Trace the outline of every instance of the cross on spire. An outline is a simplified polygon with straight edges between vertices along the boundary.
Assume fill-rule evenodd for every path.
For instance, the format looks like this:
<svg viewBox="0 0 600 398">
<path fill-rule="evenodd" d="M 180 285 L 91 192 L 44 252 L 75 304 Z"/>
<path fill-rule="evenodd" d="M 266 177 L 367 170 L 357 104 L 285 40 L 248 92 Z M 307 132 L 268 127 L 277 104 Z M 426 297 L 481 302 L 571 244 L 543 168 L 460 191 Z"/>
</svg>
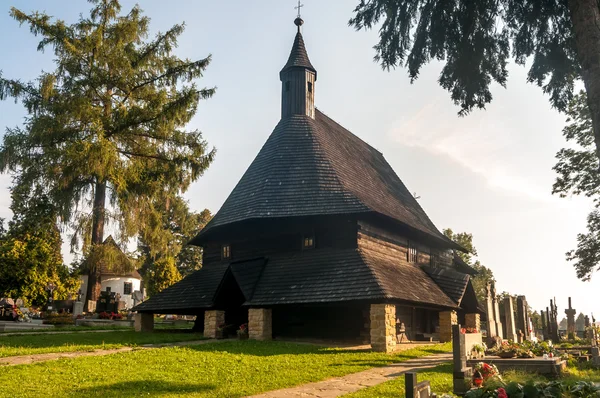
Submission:
<svg viewBox="0 0 600 398">
<path fill-rule="evenodd" d="M 295 7 L 294 8 L 298 10 L 298 14 L 297 17 L 300 18 L 301 16 L 301 8 L 305 5 L 301 3 L 301 0 L 298 0 L 298 5 Z"/>
</svg>

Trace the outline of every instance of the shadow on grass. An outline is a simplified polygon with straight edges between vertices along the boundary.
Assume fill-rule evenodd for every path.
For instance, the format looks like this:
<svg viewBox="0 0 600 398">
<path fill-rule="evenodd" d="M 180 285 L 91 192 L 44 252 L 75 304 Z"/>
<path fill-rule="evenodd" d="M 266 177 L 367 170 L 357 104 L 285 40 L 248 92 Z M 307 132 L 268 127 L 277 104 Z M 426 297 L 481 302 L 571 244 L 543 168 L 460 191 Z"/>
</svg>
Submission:
<svg viewBox="0 0 600 398">
<path fill-rule="evenodd" d="M 419 351 L 411 353 L 410 350 L 389 355 L 374 352 L 369 349 L 351 349 L 324 347 L 319 345 L 279 341 L 271 341 L 265 342 L 248 340 L 244 341 L 234 341 L 217 342 L 198 345 L 193 345 L 186 347 L 192 350 L 203 352 L 227 352 L 233 354 L 237 354 L 259 356 L 269 356 L 299 354 L 324 355 L 361 355 L 366 354 L 375 356 L 382 355 L 386 358 L 378 359 L 371 359 L 373 362 L 382 364 L 376 366 L 382 366 L 397 362 L 402 362 L 411 359 L 415 359 L 431 355 L 448 353 L 447 350 L 436 348 L 419 348 Z"/>
<path fill-rule="evenodd" d="M 217 386 L 210 384 L 189 384 L 166 381 L 146 380 L 139 380 L 135 381 L 130 381 L 111 384 L 104 384 L 92 387 L 79 389 L 75 395 L 84 397 L 93 396 L 137 396 L 141 395 L 148 396 L 159 396 L 170 393 L 185 394 L 200 393 L 215 390 Z"/>
<path fill-rule="evenodd" d="M 232 354 L 237 354 L 257 356 L 268 356 L 302 354 L 327 355 L 346 354 L 351 353 L 358 354 L 371 353 L 371 350 L 350 350 L 325 348 L 321 346 L 313 345 L 271 341 L 267 342 L 251 341 L 237 341 L 232 341 L 208 343 L 200 345 L 192 345 L 185 347 L 194 351 L 205 352 L 226 352 Z"/>
</svg>

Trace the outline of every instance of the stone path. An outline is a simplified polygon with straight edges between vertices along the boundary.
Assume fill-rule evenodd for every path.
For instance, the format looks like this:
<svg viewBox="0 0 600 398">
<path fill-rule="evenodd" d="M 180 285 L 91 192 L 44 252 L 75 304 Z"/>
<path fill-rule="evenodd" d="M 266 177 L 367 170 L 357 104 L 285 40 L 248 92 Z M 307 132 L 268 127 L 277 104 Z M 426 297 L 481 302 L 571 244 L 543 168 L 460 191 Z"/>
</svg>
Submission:
<svg viewBox="0 0 600 398">
<path fill-rule="evenodd" d="M 216 340 L 202 340 L 190 341 L 167 343 L 149 344 L 132 347 L 123 347 L 115 349 L 100 349 L 92 351 L 53 353 L 37 354 L 0 358 L 0 367 L 7 366 L 21 365 L 60 359 L 93 356 L 100 356 L 132 351 L 138 349 L 149 349 L 167 347 L 178 346 L 197 345 L 222 341 L 228 341 L 226 340 Z"/>
<path fill-rule="evenodd" d="M 430 368 L 452 361 L 452 353 L 435 355 L 419 358 L 382 367 L 375 368 L 345 376 L 285 389 L 277 390 L 253 396 L 248 398 L 284 398 L 288 397 L 319 398 L 330 398 L 337 397 L 392 380 L 402 375 L 407 372 Z"/>
</svg>

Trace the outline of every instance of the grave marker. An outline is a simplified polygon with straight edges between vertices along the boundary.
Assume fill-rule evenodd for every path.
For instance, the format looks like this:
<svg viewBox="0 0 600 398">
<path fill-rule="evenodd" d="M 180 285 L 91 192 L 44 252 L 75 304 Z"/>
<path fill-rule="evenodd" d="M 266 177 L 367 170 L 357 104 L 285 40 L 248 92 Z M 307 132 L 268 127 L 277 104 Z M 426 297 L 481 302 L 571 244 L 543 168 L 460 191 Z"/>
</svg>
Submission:
<svg viewBox="0 0 600 398">
<path fill-rule="evenodd" d="M 520 340 L 531 340 L 531 334 L 529 328 L 530 321 L 528 313 L 528 307 L 526 297 L 521 295 L 517 297 L 517 328 L 519 332 L 519 337 L 522 333 L 523 338 Z"/>
<path fill-rule="evenodd" d="M 565 309 L 565 313 L 567 316 L 567 335 L 569 339 L 574 339 L 575 337 L 575 320 L 576 310 L 572 308 L 571 296 L 568 299 L 569 306 L 568 309 Z"/>
<path fill-rule="evenodd" d="M 504 307 L 506 327 L 507 334 L 506 338 L 511 341 L 515 342 L 519 341 L 516 333 L 513 304 L 512 301 L 512 297 L 509 296 L 504 299 Z"/>
<path fill-rule="evenodd" d="M 423 381 L 417 384 L 417 374 L 415 373 L 409 372 L 405 374 L 405 398 L 435 398 L 437 394 L 432 394 L 431 390 L 430 381 Z"/>
<path fill-rule="evenodd" d="M 452 332 L 453 364 L 453 391 L 455 395 L 464 395 L 470 388 L 472 369 L 467 366 L 467 359 L 464 344 L 464 340 L 459 337 L 461 325 L 452 325 Z"/>
</svg>

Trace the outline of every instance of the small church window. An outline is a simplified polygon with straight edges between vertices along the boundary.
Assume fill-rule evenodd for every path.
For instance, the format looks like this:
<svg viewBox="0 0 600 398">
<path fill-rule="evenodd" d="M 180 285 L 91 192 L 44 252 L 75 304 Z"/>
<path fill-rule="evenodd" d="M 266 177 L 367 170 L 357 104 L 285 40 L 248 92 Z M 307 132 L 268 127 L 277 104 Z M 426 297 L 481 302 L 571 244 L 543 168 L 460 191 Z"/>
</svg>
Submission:
<svg viewBox="0 0 600 398">
<path fill-rule="evenodd" d="M 308 82 L 308 92 L 312 93 L 313 89 L 313 85 L 312 82 Z"/>
<path fill-rule="evenodd" d="M 413 243 L 409 241 L 408 244 L 408 248 L 407 259 L 409 263 L 417 263 L 418 259 L 418 252 L 417 248 Z"/>
<path fill-rule="evenodd" d="M 307 235 L 303 237 L 303 249 L 310 249 L 314 248 L 314 243 L 315 245 L 314 238 L 312 235 Z"/>
<path fill-rule="evenodd" d="M 231 257 L 231 248 L 229 244 L 227 244 L 222 246 L 222 259 L 230 259 Z"/>
<path fill-rule="evenodd" d="M 129 295 L 131 294 L 133 289 L 133 285 L 132 282 L 124 282 L 123 294 L 125 295 Z"/>
<path fill-rule="evenodd" d="M 291 85 L 290 81 L 286 81 L 285 86 L 286 93 L 287 92 L 291 91 L 290 90 L 290 85 Z"/>
</svg>

